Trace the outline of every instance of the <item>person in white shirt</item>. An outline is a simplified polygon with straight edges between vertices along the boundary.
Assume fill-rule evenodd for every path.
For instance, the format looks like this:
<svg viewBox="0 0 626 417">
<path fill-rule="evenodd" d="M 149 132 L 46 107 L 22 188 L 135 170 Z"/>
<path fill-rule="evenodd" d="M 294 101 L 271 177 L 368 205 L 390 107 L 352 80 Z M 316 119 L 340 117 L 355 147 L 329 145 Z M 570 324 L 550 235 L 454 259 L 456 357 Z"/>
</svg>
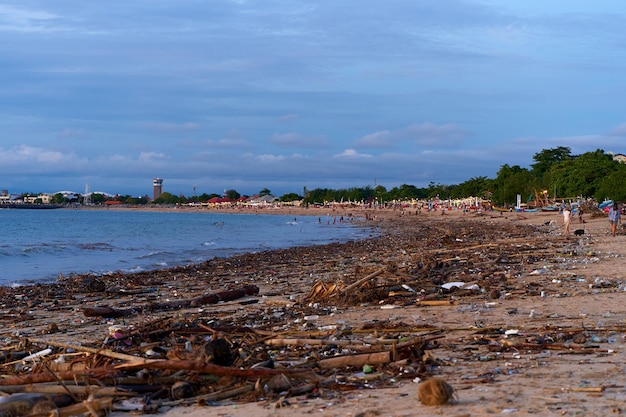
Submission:
<svg viewBox="0 0 626 417">
<path fill-rule="evenodd" d="M 564 233 L 565 235 L 569 235 L 569 229 L 571 218 L 571 212 L 569 207 L 565 206 L 562 213 L 563 214 L 564 228 Z"/>
</svg>

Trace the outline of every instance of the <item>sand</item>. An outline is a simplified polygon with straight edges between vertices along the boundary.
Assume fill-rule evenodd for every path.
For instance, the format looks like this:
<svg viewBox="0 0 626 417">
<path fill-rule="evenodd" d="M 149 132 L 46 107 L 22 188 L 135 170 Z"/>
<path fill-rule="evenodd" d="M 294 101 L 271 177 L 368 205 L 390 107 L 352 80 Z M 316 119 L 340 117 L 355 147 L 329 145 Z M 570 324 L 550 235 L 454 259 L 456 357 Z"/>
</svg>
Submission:
<svg viewBox="0 0 626 417">
<path fill-rule="evenodd" d="M 446 294 L 444 298 L 455 302 L 451 305 L 422 306 L 416 294 L 338 307 L 332 314 L 320 314 L 315 327 L 338 326 L 359 329 L 366 323 L 399 323 L 416 329 L 429 326 L 439 331 L 438 345 L 430 351 L 436 358 L 421 376 L 442 378 L 454 388 L 456 399 L 446 406 L 424 406 L 417 400 L 418 377 L 403 377 L 416 369 L 417 362 L 398 368 L 381 365 L 374 370 L 382 376 L 351 392 L 323 389 L 315 395 L 305 394 L 278 400 L 277 396 L 260 396 L 257 401 L 227 400 L 217 404 L 162 407 L 156 413 L 164 417 L 235 416 L 297 416 L 308 414 L 327 416 L 403 416 L 426 415 L 466 416 L 499 414 L 516 416 L 609 415 L 625 413 L 626 388 L 624 375 L 626 322 L 625 235 L 609 236 L 607 218 L 587 218 L 583 225 L 574 220 L 571 230 L 584 229 L 584 234 L 565 236 L 557 213 L 417 213 L 396 211 L 372 211 L 365 227 L 376 226 L 386 231 L 386 237 L 372 240 L 379 243 L 335 245 L 319 250 L 276 251 L 260 256 L 240 259 L 239 274 L 250 261 L 259 269 L 246 275 L 247 281 L 256 276 L 263 302 L 244 306 L 233 303 L 204 309 L 217 317 L 236 317 L 267 309 L 270 303 L 293 303 L 293 311 L 311 314 L 311 306 L 304 298 L 319 277 L 329 280 L 352 275 L 361 267 L 364 274 L 382 266 L 401 265 L 400 272 L 376 278 L 379 282 L 392 279 L 399 285 L 407 281 L 415 290 L 451 281 L 479 282 L 481 292 Z M 51 319 L 58 323 L 60 331 L 44 337 L 76 343 L 101 341 L 111 322 L 80 317 L 70 307 L 51 311 L 32 307 L 33 320 L 22 323 L 22 335 L 37 336 Z M 436 251 L 440 260 L 473 261 L 473 267 L 443 269 L 425 279 L 422 272 L 411 268 Z M 206 285 L 191 285 L 186 279 L 164 274 L 159 279 L 170 279 L 167 291 L 178 291 L 178 297 L 194 296 L 206 291 Z M 102 299 L 88 296 L 79 297 L 80 305 L 102 305 Z M 196 309 L 158 313 L 162 316 L 198 314 Z M 358 375 L 360 369 L 336 369 L 338 376 Z M 501 248 L 512 245 L 520 250 L 493 257 Z M 305 214 L 331 216 L 345 213 L 322 210 Z M 130 301 L 117 298 L 106 303 L 120 308 Z M 113 411 L 108 416 L 126 417 L 137 413 Z M 299 263 L 276 262 L 285 255 Z M 293 209 L 280 212 L 303 216 L 302 211 Z M 215 274 L 215 265 L 205 268 L 205 275 Z M 331 299 L 317 303 L 332 310 Z M 126 324 L 147 319 L 137 316 L 126 320 Z M 16 307 L 4 306 L 7 315 Z M 490 269 L 489 279 L 480 273 Z M 425 238 L 430 246 L 423 247 Z"/>
</svg>

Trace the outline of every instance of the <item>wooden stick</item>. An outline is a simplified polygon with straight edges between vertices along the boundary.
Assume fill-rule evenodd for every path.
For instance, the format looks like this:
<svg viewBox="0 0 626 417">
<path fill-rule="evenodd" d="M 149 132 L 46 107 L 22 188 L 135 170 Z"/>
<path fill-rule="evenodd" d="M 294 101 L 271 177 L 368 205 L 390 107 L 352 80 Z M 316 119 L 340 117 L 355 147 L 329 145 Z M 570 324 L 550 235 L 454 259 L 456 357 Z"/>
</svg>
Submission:
<svg viewBox="0 0 626 417">
<path fill-rule="evenodd" d="M 274 346 L 297 345 L 305 346 L 303 345 L 322 346 L 328 345 L 349 346 L 361 346 L 365 345 L 365 342 L 356 341 L 350 340 L 333 340 L 333 341 L 325 339 L 310 339 L 288 338 L 274 338 L 265 340 L 264 344 Z"/>
<path fill-rule="evenodd" d="M 603 386 L 598 386 L 600 387 L 573 387 L 569 388 L 570 391 L 575 392 L 601 392 L 605 391 Z"/>
<path fill-rule="evenodd" d="M 368 353 L 366 354 L 339 356 L 325 359 L 318 361 L 318 364 L 321 369 L 331 369 L 352 366 L 361 367 L 366 364 L 371 365 L 376 365 L 389 363 L 392 361 L 391 352 L 385 351 L 387 352 Z"/>
<path fill-rule="evenodd" d="M 237 396 L 248 393 L 254 389 L 254 384 L 247 384 L 243 386 L 233 389 L 212 393 L 197 397 L 199 399 L 207 401 L 219 401 Z"/>
<path fill-rule="evenodd" d="M 54 415 L 60 417 L 70 417 L 78 415 L 82 413 L 89 412 L 93 417 L 98 417 L 97 411 L 108 410 L 112 408 L 113 398 L 102 398 L 100 399 L 88 400 L 77 404 L 66 407 L 61 408 L 57 410 Z"/>
<path fill-rule="evenodd" d="M 87 385 L 85 386 L 69 385 L 62 387 L 56 384 L 53 385 L 49 383 L 39 383 L 37 384 L 26 384 L 18 385 L 2 386 L 1 391 L 8 394 L 23 393 L 57 394 L 62 394 L 68 391 L 72 392 L 74 395 L 85 396 L 97 392 L 98 396 L 103 397 L 125 396 L 130 397 L 138 395 L 131 391 L 124 391 L 114 387 L 102 387 L 98 385 Z"/>
<path fill-rule="evenodd" d="M 219 401 L 245 394 L 252 391 L 254 388 L 254 384 L 247 384 L 240 387 L 224 389 L 224 390 L 194 397 L 171 401 L 159 402 L 160 407 L 167 406 L 175 406 L 185 404 L 192 404 L 204 401 Z"/>
<path fill-rule="evenodd" d="M 127 354 L 116 352 L 109 350 L 89 347 L 87 346 L 73 345 L 48 339 L 29 338 L 31 342 L 49 345 L 66 349 L 71 349 L 99 355 L 121 360 L 133 362 L 148 363 L 163 360 L 161 359 L 149 359 Z"/>
<path fill-rule="evenodd" d="M 386 270 L 383 268 L 380 269 L 370 274 L 354 283 L 335 293 L 330 296 L 331 297 L 338 295 L 341 295 L 354 288 L 355 288 L 372 279 L 383 273 Z"/>
<path fill-rule="evenodd" d="M 453 305 L 456 303 L 452 300 L 417 300 L 417 305 L 430 306 L 448 306 Z"/>
<path fill-rule="evenodd" d="M 119 372 L 115 369 L 111 367 L 101 367 L 77 372 L 68 371 L 62 372 L 58 372 L 56 375 L 59 380 L 65 380 L 97 379 L 101 380 L 108 377 L 119 376 Z M 41 372 L 39 373 L 32 373 L 19 376 L 12 376 L 4 378 L 0 378 L 0 386 L 9 385 L 20 385 L 50 382 L 56 381 L 56 379 L 47 373 Z"/>
</svg>

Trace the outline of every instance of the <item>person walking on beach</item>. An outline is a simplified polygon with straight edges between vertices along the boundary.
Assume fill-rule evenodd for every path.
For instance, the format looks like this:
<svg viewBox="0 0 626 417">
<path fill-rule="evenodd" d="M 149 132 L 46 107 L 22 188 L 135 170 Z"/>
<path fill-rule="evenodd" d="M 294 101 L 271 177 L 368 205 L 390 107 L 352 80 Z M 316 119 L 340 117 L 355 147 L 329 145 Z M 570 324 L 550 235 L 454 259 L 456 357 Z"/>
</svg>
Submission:
<svg viewBox="0 0 626 417">
<path fill-rule="evenodd" d="M 621 221 L 621 215 L 620 210 L 617 203 L 615 201 L 609 210 L 608 213 L 609 222 L 611 227 L 611 234 L 614 238 L 616 236 L 617 224 L 622 222 Z"/>
<path fill-rule="evenodd" d="M 571 218 L 571 212 L 569 206 L 565 206 L 562 213 L 563 217 L 564 225 L 564 233 L 565 235 L 569 235 L 569 229 Z"/>
<path fill-rule="evenodd" d="M 579 206 L 578 209 L 578 217 L 579 223 L 585 223 L 584 219 L 583 218 L 583 210 L 581 206 Z"/>
</svg>

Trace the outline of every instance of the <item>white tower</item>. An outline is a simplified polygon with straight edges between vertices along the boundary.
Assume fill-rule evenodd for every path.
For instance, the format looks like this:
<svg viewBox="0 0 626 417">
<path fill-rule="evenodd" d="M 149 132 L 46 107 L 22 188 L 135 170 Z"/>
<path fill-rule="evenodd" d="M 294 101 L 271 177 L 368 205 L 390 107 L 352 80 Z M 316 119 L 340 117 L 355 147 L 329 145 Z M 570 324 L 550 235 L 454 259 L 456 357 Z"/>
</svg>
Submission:
<svg viewBox="0 0 626 417">
<path fill-rule="evenodd" d="M 91 205 L 91 195 L 89 187 L 89 184 L 86 184 L 85 187 L 85 191 L 83 197 L 83 204 L 87 206 L 87 205 Z"/>
</svg>

